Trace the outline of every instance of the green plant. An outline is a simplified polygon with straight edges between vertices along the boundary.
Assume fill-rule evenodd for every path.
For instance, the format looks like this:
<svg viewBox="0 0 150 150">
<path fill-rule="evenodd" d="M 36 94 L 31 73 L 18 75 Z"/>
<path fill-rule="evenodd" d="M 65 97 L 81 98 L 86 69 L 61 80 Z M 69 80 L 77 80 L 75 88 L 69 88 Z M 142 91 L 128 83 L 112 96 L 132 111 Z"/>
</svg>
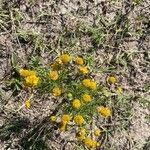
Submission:
<svg viewBox="0 0 150 150">
<path fill-rule="evenodd" d="M 90 76 L 90 66 L 85 65 L 90 59 L 82 59 L 84 58 L 77 59 L 78 57 L 71 56 L 68 54 L 63 54 L 58 57 L 47 67 L 43 67 L 38 63 L 34 63 L 34 61 L 30 61 L 33 63 L 29 63 L 29 69 L 19 69 L 19 73 L 22 78 L 20 83 L 23 88 L 30 88 L 31 93 L 36 90 L 39 98 L 42 95 L 47 94 L 50 96 L 55 97 L 58 102 L 59 107 L 57 107 L 53 113 L 49 116 L 52 122 L 54 124 L 58 125 L 60 132 L 64 132 L 67 130 L 71 130 L 75 129 L 78 133 L 83 125 L 84 129 L 89 124 L 91 124 L 93 120 L 96 116 L 100 114 L 105 118 L 109 118 L 112 113 L 109 107 L 104 107 L 108 105 L 110 107 L 109 101 L 105 100 L 112 94 L 107 94 L 104 91 L 108 90 L 102 82 L 96 83 Z M 89 134 L 91 132 L 85 129 L 84 134 L 78 134 L 77 138 L 80 138 L 79 142 L 84 143 L 87 147 L 91 148 L 95 148 L 100 145 L 95 141 L 87 137 Z M 27 102 L 29 107 L 25 107 L 29 110 L 31 105 L 30 100 L 34 99 L 34 94 Z M 115 82 L 108 82 L 109 86 L 113 85 L 117 82 L 115 77 L 112 78 L 115 79 Z M 87 69 L 85 72 L 80 70 L 80 66 Z M 117 94 L 122 94 L 122 90 L 118 90 Z M 90 62 L 86 64 L 91 64 Z M 32 59 L 36 61 L 36 59 Z M 87 58 L 89 57 L 84 57 Z"/>
</svg>

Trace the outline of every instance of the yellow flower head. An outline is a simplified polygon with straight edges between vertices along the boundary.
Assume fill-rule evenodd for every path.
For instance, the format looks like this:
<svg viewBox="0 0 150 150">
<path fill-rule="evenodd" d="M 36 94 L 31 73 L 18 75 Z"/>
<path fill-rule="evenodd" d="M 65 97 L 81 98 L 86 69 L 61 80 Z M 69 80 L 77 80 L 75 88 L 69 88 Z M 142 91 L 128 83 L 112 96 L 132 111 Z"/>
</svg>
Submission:
<svg viewBox="0 0 150 150">
<path fill-rule="evenodd" d="M 99 107 L 98 107 L 97 111 L 104 117 L 106 118 L 110 116 L 111 116 L 111 110 L 107 107 L 101 106 Z"/>
<path fill-rule="evenodd" d="M 84 122 L 84 118 L 80 115 L 76 115 L 74 118 L 74 122 L 78 125 L 82 125 Z"/>
<path fill-rule="evenodd" d="M 28 110 L 31 106 L 31 100 L 29 99 L 25 101 L 25 106 Z"/>
<path fill-rule="evenodd" d="M 55 117 L 54 115 L 50 117 L 50 120 L 53 122 L 55 122 L 57 118 L 56 119 L 56 115 Z"/>
<path fill-rule="evenodd" d="M 107 79 L 109 84 L 111 84 L 111 85 L 116 83 L 116 77 L 114 76 L 109 76 L 108 79 Z"/>
<path fill-rule="evenodd" d="M 61 95 L 61 89 L 59 87 L 55 87 L 52 91 L 53 95 L 56 96 L 56 97 Z"/>
<path fill-rule="evenodd" d="M 95 137 L 96 136 L 100 136 L 101 134 L 101 130 L 99 129 L 95 129 L 94 132 Z"/>
<path fill-rule="evenodd" d="M 85 74 L 89 73 L 89 71 L 87 67 L 80 66 L 79 69 L 79 70 L 81 74 Z"/>
<path fill-rule="evenodd" d="M 72 103 L 72 107 L 76 109 L 79 109 L 81 105 L 80 100 L 78 99 L 74 99 Z"/>
<path fill-rule="evenodd" d="M 84 139 L 84 143 L 86 147 L 87 146 L 89 148 L 96 148 L 97 146 L 97 142 L 87 137 L 87 138 Z"/>
<path fill-rule="evenodd" d="M 57 80 L 59 76 L 58 77 L 58 72 L 56 71 L 50 71 L 48 74 L 50 79 L 55 80 Z"/>
<path fill-rule="evenodd" d="M 64 115 L 63 115 L 61 119 L 61 122 L 66 122 L 67 124 L 70 120 L 70 115 L 66 115 L 68 114 Z"/>
<path fill-rule="evenodd" d="M 89 87 L 90 89 L 95 90 L 96 88 L 96 82 L 92 81 L 91 82 L 91 83 Z"/>
<path fill-rule="evenodd" d="M 91 83 L 91 79 L 84 79 L 82 82 L 82 84 L 86 87 L 90 87 Z"/>
<path fill-rule="evenodd" d="M 82 82 L 83 85 L 88 88 L 92 90 L 95 90 L 96 88 L 96 82 L 92 81 L 90 80 L 92 79 L 84 79 Z"/>
<path fill-rule="evenodd" d="M 61 60 L 63 64 L 68 64 L 71 60 L 71 56 L 67 54 L 62 54 L 60 57 Z"/>
<path fill-rule="evenodd" d="M 20 76 L 25 77 L 29 76 L 34 75 L 36 76 L 36 72 L 31 70 L 21 69 L 19 71 Z"/>
<path fill-rule="evenodd" d="M 81 127 L 79 131 L 77 132 L 76 137 L 80 140 L 81 140 L 85 139 L 86 131 L 86 129 L 82 127 Z"/>
<path fill-rule="evenodd" d="M 67 122 L 60 122 L 59 126 L 59 130 L 62 131 L 62 132 L 66 130 Z"/>
<path fill-rule="evenodd" d="M 83 65 L 84 63 L 84 62 L 83 58 L 79 57 L 76 57 L 75 62 L 77 65 Z"/>
<path fill-rule="evenodd" d="M 91 96 L 88 94 L 83 94 L 82 97 L 84 102 L 87 103 L 91 101 Z"/>
<path fill-rule="evenodd" d="M 27 76 L 25 79 L 25 85 L 29 87 L 37 86 L 37 85 L 39 81 L 39 77 L 38 77 L 35 75 L 29 75 L 31 76 Z"/>
<path fill-rule="evenodd" d="M 61 117 L 61 121 L 59 125 L 60 132 L 61 131 L 65 131 L 66 129 L 66 127 L 68 123 L 70 120 L 70 115 L 66 115 L 68 114 L 64 115 Z"/>
</svg>

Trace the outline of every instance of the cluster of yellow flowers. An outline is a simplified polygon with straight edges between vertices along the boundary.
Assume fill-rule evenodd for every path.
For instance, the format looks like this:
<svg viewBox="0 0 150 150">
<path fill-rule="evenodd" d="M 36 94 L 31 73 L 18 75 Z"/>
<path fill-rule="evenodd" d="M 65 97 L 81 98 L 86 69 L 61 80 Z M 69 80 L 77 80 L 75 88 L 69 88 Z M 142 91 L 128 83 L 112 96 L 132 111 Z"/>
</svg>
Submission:
<svg viewBox="0 0 150 150">
<path fill-rule="evenodd" d="M 92 139 L 87 137 L 87 138 L 84 139 L 84 144 L 89 148 L 95 148 L 99 146 L 100 145 L 97 141 L 93 140 Z"/>
<path fill-rule="evenodd" d="M 75 62 L 78 66 L 79 64 L 79 72 L 82 74 L 88 74 L 89 72 L 89 70 L 87 66 L 84 66 L 84 62 L 83 58 L 78 56 L 77 58 L 76 56 Z"/>
<path fill-rule="evenodd" d="M 71 60 L 71 56 L 67 54 L 63 54 L 58 58 L 57 58 L 53 64 L 51 66 L 53 70 L 59 70 L 60 69 L 62 65 L 67 65 Z"/>
<path fill-rule="evenodd" d="M 71 60 L 71 56 L 67 54 L 62 54 L 59 58 L 58 57 L 52 65 L 51 64 L 52 69 L 53 70 L 49 72 L 48 75 L 51 80 L 55 81 L 59 79 L 59 75 L 58 71 L 61 67 L 63 65 L 67 65 Z M 61 95 L 62 91 L 60 87 L 54 87 L 52 91 L 53 96 L 57 97 Z"/>
<path fill-rule="evenodd" d="M 95 90 L 96 88 L 96 82 L 95 82 L 90 79 L 84 79 L 82 82 L 84 86 L 90 89 Z"/>
<path fill-rule="evenodd" d="M 81 126 L 83 125 L 85 121 L 83 117 L 80 115 L 75 115 L 75 117 L 73 119 L 76 125 L 78 125 L 79 128 L 76 134 L 76 138 L 77 136 L 78 140 L 83 141 L 83 142 L 85 145 L 86 146 L 89 148 L 95 148 L 99 146 L 100 146 L 100 142 L 99 144 L 97 141 L 90 139 L 92 138 L 87 137 L 86 133 L 86 129 L 83 127 Z M 66 130 L 67 126 L 69 123 L 71 119 L 70 115 L 66 114 L 64 114 L 61 118 L 61 120 L 59 124 L 59 130 L 62 132 Z M 97 129 L 94 130 L 94 135 L 96 136 L 100 136 L 101 134 L 101 130 L 97 128 Z M 56 120 L 56 116 L 51 116 L 50 118 L 52 122 L 55 122 Z"/>
<path fill-rule="evenodd" d="M 68 114 L 65 114 L 61 116 L 59 123 L 59 130 L 62 132 L 66 130 L 67 130 L 67 126 L 69 126 L 69 122 L 72 120 L 75 125 L 76 125 L 77 129 L 76 137 L 81 141 L 83 142 L 86 147 L 91 148 L 95 148 L 100 145 L 97 141 L 90 138 L 87 135 L 85 127 L 86 120 L 85 116 L 79 111 L 82 109 L 82 106 L 87 106 L 93 102 L 94 102 L 94 93 L 98 86 L 96 82 L 93 80 L 87 77 L 87 73 L 88 74 L 90 70 L 85 64 L 86 64 L 83 58 L 78 56 L 74 59 L 68 54 L 62 54 L 52 63 L 50 71 L 48 71 L 47 76 L 47 78 L 52 84 L 51 94 L 56 97 L 62 96 L 65 91 L 69 93 L 67 93 L 67 97 L 70 101 L 69 102 L 73 111 L 76 112 L 72 117 Z M 81 79 L 81 84 L 78 86 L 82 87 L 83 91 L 82 91 L 76 96 L 72 93 L 66 88 L 67 86 L 65 88 L 61 88 L 66 85 L 61 84 L 60 86 L 60 83 L 62 83 L 61 78 L 62 80 L 61 72 L 65 66 L 69 66 L 70 61 L 74 61 L 76 65 L 77 69 L 80 74 L 82 74 Z M 20 69 L 19 74 L 20 72 L 20 76 L 22 76 L 24 80 L 24 85 L 28 87 L 34 87 L 38 85 L 39 81 L 39 77 L 38 77 L 36 72 L 32 70 L 30 70 Z M 101 115 L 101 116 L 105 118 L 110 117 L 112 113 L 109 107 L 100 106 L 98 107 L 97 108 L 97 113 Z M 113 87 L 113 86 L 116 82 L 117 81 L 115 76 L 109 76 L 107 79 L 108 86 L 109 85 Z M 91 132 L 93 132 L 95 136 L 99 137 L 100 136 L 102 131 L 98 128 Z M 29 99 L 25 101 L 25 107 L 30 109 L 31 103 L 30 99 Z M 50 117 L 51 122 L 55 123 L 59 119 L 54 115 Z M 122 87 L 118 87 L 116 92 L 118 95 L 123 92 L 122 91 Z M 105 95 L 109 96 L 108 95 L 105 89 Z M 42 82 L 42 77 L 41 80 Z"/>
<path fill-rule="evenodd" d="M 85 146 L 87 146 L 89 148 L 95 148 L 101 145 L 99 144 L 101 143 L 96 142 L 98 141 L 93 140 L 90 138 L 86 136 L 86 129 L 82 127 L 80 128 L 79 129 L 79 130 L 76 135 L 76 136 L 79 140 L 84 142 Z M 101 132 L 100 129 L 96 129 L 94 132 L 95 136 L 100 136 Z"/>
<path fill-rule="evenodd" d="M 62 65 L 66 65 L 70 62 L 72 57 L 69 55 L 67 54 L 63 54 L 59 56 L 51 66 L 52 67 L 52 71 L 49 72 L 48 75 L 51 80 L 55 81 L 59 79 L 59 75 L 58 71 L 61 67 Z M 84 59 L 78 56 L 75 58 L 75 62 L 78 66 L 79 64 L 79 71 L 81 74 L 85 74 L 89 73 L 89 70 L 87 66 L 83 66 L 84 64 Z M 96 88 L 96 82 L 95 82 L 90 79 L 85 79 L 83 80 L 83 84 L 86 88 L 87 87 L 92 90 L 95 90 Z M 56 96 L 60 96 L 61 94 L 61 89 L 59 87 L 55 87 L 52 91 L 53 95 Z M 79 101 L 75 101 L 73 105 L 74 108 L 78 108 L 80 107 L 80 103 Z M 90 96 L 84 96 L 83 100 L 86 102 L 89 102 L 91 100 Z M 77 105 L 79 106 L 74 106 Z"/>
<path fill-rule="evenodd" d="M 89 148 L 95 148 L 100 145 L 97 141 L 93 140 L 86 135 L 86 130 L 83 126 L 85 123 L 84 117 L 82 115 L 78 114 L 76 114 L 73 118 L 74 123 L 78 126 L 78 130 L 76 134 L 76 137 L 81 141 Z M 71 60 L 71 56 L 67 54 L 64 54 L 55 60 L 55 62 L 50 66 L 52 67 L 52 71 L 49 72 L 48 75 L 51 80 L 55 81 L 59 79 L 59 72 L 60 68 L 64 65 L 67 65 Z M 90 94 L 87 92 L 86 92 L 81 95 L 81 99 L 76 98 L 74 99 L 73 100 L 73 95 L 70 93 L 67 94 L 68 98 L 72 100 L 71 104 L 73 108 L 79 110 L 82 105 L 82 100 L 84 104 L 91 102 L 92 98 L 91 94 Z M 89 70 L 87 66 L 84 66 L 85 60 L 84 62 L 83 58 L 78 56 L 78 57 L 75 58 L 75 64 L 78 65 L 79 72 L 84 75 L 88 74 L 89 72 Z M 68 125 L 71 119 L 71 116 L 67 114 L 66 114 L 61 117 L 61 121 L 59 123 L 60 126 L 59 127 L 60 131 L 64 131 L 67 129 L 67 125 Z M 83 88 L 84 87 L 90 90 L 96 90 L 97 87 L 96 82 L 88 78 L 84 79 L 82 81 Z M 97 108 L 97 112 L 101 114 L 104 117 L 109 117 L 111 114 L 111 112 L 109 108 L 107 107 L 101 106 Z M 52 94 L 57 97 L 58 96 L 60 96 L 62 92 L 60 88 L 61 87 L 54 87 L 52 91 Z M 101 134 L 101 130 L 97 128 L 97 129 L 94 130 L 94 135 L 96 136 L 100 136 Z M 109 84 L 113 84 L 117 81 L 112 77 L 109 77 L 111 78 L 108 78 L 108 82 Z M 54 122 L 56 121 L 56 116 L 51 116 L 51 121 Z"/>
<path fill-rule="evenodd" d="M 81 106 L 81 100 L 77 99 L 74 99 L 72 102 L 72 107 L 76 109 L 79 109 Z M 84 103 L 89 103 L 92 99 L 90 95 L 86 93 L 82 95 L 82 99 Z"/>
<path fill-rule="evenodd" d="M 66 114 L 61 117 L 60 125 L 60 129 L 59 127 L 60 131 L 65 131 L 66 129 L 67 124 L 68 124 L 71 119 L 70 115 Z M 80 115 L 76 115 L 74 118 L 74 122 L 79 126 L 81 126 L 84 122 L 84 118 Z M 53 118 L 55 117 L 53 116 L 51 116 L 50 120 L 51 118 L 51 121 L 57 120 Z"/>
<path fill-rule="evenodd" d="M 35 71 L 23 69 L 20 69 L 19 72 L 22 77 L 24 77 L 24 85 L 28 87 L 32 87 L 37 86 L 37 85 L 39 81 L 39 77 L 37 77 L 37 75 Z"/>
</svg>

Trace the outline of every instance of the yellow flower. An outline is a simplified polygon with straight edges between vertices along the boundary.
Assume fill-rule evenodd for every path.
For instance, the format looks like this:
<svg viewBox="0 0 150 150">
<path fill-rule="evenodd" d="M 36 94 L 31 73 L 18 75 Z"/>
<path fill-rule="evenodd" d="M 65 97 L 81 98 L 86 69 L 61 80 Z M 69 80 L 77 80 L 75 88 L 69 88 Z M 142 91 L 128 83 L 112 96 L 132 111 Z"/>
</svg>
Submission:
<svg viewBox="0 0 150 150">
<path fill-rule="evenodd" d="M 89 71 L 87 67 L 80 66 L 79 69 L 80 73 L 85 74 L 87 74 Z"/>
<path fill-rule="evenodd" d="M 66 130 L 67 122 L 60 122 L 59 126 L 59 130 L 62 131 L 62 132 Z"/>
<path fill-rule="evenodd" d="M 63 115 L 61 118 L 61 123 L 60 121 L 59 127 L 60 131 L 65 131 L 66 129 L 66 127 L 68 123 L 70 120 L 70 115 Z"/>
<path fill-rule="evenodd" d="M 29 76 L 34 75 L 36 76 L 36 72 L 31 70 L 21 69 L 19 71 L 20 76 L 25 77 Z"/>
<path fill-rule="evenodd" d="M 83 58 L 79 57 L 76 57 L 75 62 L 77 65 L 83 65 L 84 63 L 84 62 Z"/>
<path fill-rule="evenodd" d="M 99 107 L 98 107 L 97 111 L 104 117 L 106 118 L 110 116 L 111 116 L 111 110 L 107 107 L 101 106 Z"/>
<path fill-rule="evenodd" d="M 61 122 L 66 122 L 67 124 L 70 120 L 70 115 L 63 115 L 61 119 Z"/>
<path fill-rule="evenodd" d="M 50 119 L 52 122 L 55 122 L 57 118 L 55 117 L 57 116 L 51 116 Z"/>
<path fill-rule="evenodd" d="M 86 147 L 91 148 L 92 142 L 93 141 L 89 138 L 85 138 L 84 141 L 85 146 L 88 146 Z"/>
<path fill-rule="evenodd" d="M 82 125 L 84 122 L 84 118 L 80 115 L 76 115 L 74 118 L 75 123 L 78 125 Z"/>
<path fill-rule="evenodd" d="M 92 81 L 91 82 L 89 88 L 93 90 L 97 89 L 96 88 L 96 82 Z"/>
<path fill-rule="evenodd" d="M 87 138 L 84 139 L 84 143 L 86 147 L 87 146 L 89 148 L 96 148 L 97 146 L 97 142 L 87 137 Z"/>
<path fill-rule="evenodd" d="M 123 90 L 121 86 L 117 87 L 116 93 L 117 95 L 121 95 L 123 92 Z"/>
<path fill-rule="evenodd" d="M 56 96 L 56 97 L 61 95 L 61 89 L 59 87 L 55 87 L 52 91 L 53 95 Z"/>
<path fill-rule="evenodd" d="M 101 130 L 99 129 L 95 129 L 94 132 L 95 137 L 96 136 L 100 136 L 101 134 Z"/>
<path fill-rule="evenodd" d="M 50 79 L 55 80 L 57 80 L 59 76 L 58 77 L 58 72 L 56 71 L 50 71 L 48 75 L 49 75 Z"/>
<path fill-rule="evenodd" d="M 79 131 L 78 131 L 76 135 L 79 140 L 81 140 L 85 139 L 86 131 L 86 129 L 82 127 L 81 127 Z"/>
<path fill-rule="evenodd" d="M 62 54 L 60 57 L 61 60 L 63 64 L 68 64 L 71 60 L 71 56 L 67 54 Z"/>
<path fill-rule="evenodd" d="M 116 77 L 114 76 L 109 76 L 108 79 L 108 83 L 111 84 L 115 84 L 116 82 Z"/>
<path fill-rule="evenodd" d="M 29 99 L 25 101 L 25 106 L 28 110 L 31 106 L 31 100 Z"/>
<path fill-rule="evenodd" d="M 35 75 L 29 75 L 31 76 L 27 76 L 25 79 L 25 85 L 29 87 L 37 86 L 37 85 L 39 81 L 39 77 L 38 77 Z"/>
<path fill-rule="evenodd" d="M 83 85 L 88 88 L 94 90 L 96 89 L 96 82 L 92 81 L 90 80 L 92 79 L 84 79 L 82 82 Z"/>
<path fill-rule="evenodd" d="M 82 84 L 86 87 L 90 87 L 91 83 L 91 79 L 84 79 L 82 82 Z"/>
<path fill-rule="evenodd" d="M 91 101 L 91 96 L 88 94 L 84 94 L 82 95 L 83 101 L 87 103 Z"/>
<path fill-rule="evenodd" d="M 80 100 L 78 99 L 74 99 L 72 103 L 72 107 L 76 109 L 79 109 L 81 105 Z"/>
</svg>

